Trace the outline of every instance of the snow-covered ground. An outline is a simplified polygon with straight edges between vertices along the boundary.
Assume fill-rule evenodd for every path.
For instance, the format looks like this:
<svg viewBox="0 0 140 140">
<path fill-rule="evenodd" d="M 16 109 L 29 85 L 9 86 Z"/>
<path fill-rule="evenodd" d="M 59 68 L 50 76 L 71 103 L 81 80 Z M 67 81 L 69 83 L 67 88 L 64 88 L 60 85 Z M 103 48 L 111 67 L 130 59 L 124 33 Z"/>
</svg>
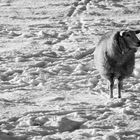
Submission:
<svg viewBox="0 0 140 140">
<path fill-rule="evenodd" d="M 133 77 L 124 80 L 124 89 L 122 92 L 122 99 L 117 99 L 116 87 L 114 90 L 115 95 L 115 99 L 109 99 L 107 84 L 99 75 L 94 66 L 93 59 L 93 54 L 97 41 L 105 32 L 116 29 L 125 28 L 140 29 L 140 0 L 131 1 L 127 0 L 50 0 L 0 0 L 0 140 L 140 140 L 140 54 L 139 50 L 136 54 L 136 64 Z"/>
</svg>

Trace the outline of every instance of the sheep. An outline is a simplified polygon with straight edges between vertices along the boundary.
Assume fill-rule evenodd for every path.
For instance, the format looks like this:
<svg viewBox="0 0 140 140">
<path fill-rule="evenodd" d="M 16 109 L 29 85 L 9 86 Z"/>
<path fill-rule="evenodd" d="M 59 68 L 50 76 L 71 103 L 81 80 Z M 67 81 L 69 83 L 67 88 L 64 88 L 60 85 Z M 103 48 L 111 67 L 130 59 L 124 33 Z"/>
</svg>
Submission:
<svg viewBox="0 0 140 140">
<path fill-rule="evenodd" d="M 120 30 L 107 32 L 105 35 L 102 36 L 97 45 L 94 52 L 94 62 L 95 66 L 102 78 L 107 79 L 109 83 L 109 88 L 110 98 L 113 98 L 113 92 L 114 84 L 114 80 L 117 79 L 117 86 L 118 98 L 121 98 L 121 91 L 123 84 L 123 79 L 127 77 L 130 77 L 133 71 L 135 63 L 135 53 L 140 45 L 140 41 L 137 37 L 136 34 L 140 33 L 140 30 L 135 30 L 137 31 L 131 30 L 124 29 Z"/>
</svg>

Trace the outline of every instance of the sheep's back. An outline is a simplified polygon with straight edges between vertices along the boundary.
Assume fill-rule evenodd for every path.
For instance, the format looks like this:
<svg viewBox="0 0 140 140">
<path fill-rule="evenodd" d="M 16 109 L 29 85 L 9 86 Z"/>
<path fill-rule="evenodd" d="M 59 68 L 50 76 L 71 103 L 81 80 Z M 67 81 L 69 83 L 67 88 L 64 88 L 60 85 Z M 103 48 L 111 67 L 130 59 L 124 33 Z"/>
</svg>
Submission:
<svg viewBox="0 0 140 140">
<path fill-rule="evenodd" d="M 106 78 L 106 77 L 111 71 L 111 67 L 108 62 L 108 60 L 106 56 L 106 50 L 107 52 L 106 47 L 107 46 L 100 44 L 99 43 L 95 50 L 94 55 L 94 63 L 95 67 L 99 72 L 101 76 Z"/>
</svg>

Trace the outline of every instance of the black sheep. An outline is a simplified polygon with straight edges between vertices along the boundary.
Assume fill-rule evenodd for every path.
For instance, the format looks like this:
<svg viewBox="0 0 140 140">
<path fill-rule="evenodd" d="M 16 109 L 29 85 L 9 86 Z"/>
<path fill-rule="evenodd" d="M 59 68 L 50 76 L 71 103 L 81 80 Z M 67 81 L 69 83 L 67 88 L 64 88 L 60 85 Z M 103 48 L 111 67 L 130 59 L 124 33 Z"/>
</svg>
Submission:
<svg viewBox="0 0 140 140">
<path fill-rule="evenodd" d="M 140 30 L 135 31 L 129 30 L 121 30 L 119 31 L 115 31 L 109 32 L 102 36 L 100 40 L 95 49 L 94 56 L 94 60 L 95 66 L 99 72 L 101 76 L 109 81 L 110 94 L 110 98 L 113 98 L 113 94 L 114 80 L 117 79 L 118 98 L 121 98 L 121 91 L 123 83 L 122 82 L 125 77 L 129 77 L 132 73 L 134 68 L 135 60 L 135 53 L 140 45 L 140 41 L 137 37 L 136 34 L 140 33 Z"/>
</svg>

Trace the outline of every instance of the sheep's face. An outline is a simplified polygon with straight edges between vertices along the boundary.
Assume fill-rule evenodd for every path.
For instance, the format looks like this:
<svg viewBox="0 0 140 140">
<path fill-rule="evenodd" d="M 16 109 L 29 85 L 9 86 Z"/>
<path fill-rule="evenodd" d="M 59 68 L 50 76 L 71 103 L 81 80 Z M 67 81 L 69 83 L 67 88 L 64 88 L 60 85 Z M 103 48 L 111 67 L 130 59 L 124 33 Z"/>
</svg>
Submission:
<svg viewBox="0 0 140 140">
<path fill-rule="evenodd" d="M 136 33 L 135 31 L 120 31 L 120 35 L 128 45 L 128 47 L 133 48 L 135 48 L 140 47 L 140 40 L 137 38 Z"/>
</svg>

